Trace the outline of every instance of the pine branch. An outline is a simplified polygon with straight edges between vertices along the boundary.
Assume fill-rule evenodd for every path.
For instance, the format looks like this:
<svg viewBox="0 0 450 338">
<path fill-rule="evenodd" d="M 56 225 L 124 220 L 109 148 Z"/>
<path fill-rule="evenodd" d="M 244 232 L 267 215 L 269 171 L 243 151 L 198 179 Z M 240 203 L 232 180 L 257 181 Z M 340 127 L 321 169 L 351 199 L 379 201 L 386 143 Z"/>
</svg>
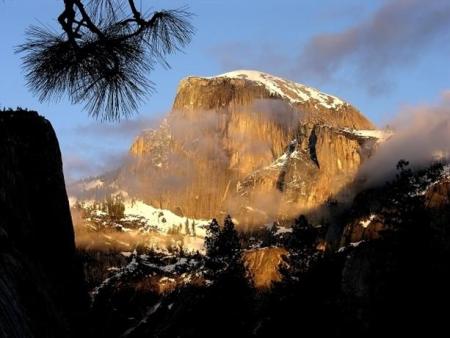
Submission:
<svg viewBox="0 0 450 338">
<path fill-rule="evenodd" d="M 154 12 L 146 20 L 137 9 L 133 0 L 128 0 L 126 5 L 121 1 L 109 0 L 88 1 L 86 7 L 83 0 L 64 0 L 65 8 L 57 19 L 62 28 L 63 34 L 57 34 L 41 27 L 31 27 L 27 32 L 27 40 L 16 51 L 23 54 L 23 64 L 30 89 L 36 93 L 41 101 L 60 97 L 64 94 L 68 95 L 73 103 L 83 103 L 91 116 L 105 120 L 116 120 L 136 112 L 141 101 L 153 91 L 153 84 L 147 77 L 157 61 L 168 66 L 165 56 L 181 49 L 189 43 L 194 31 L 190 21 L 192 14 L 184 9 Z M 125 6 L 130 10 L 124 11 Z"/>
</svg>

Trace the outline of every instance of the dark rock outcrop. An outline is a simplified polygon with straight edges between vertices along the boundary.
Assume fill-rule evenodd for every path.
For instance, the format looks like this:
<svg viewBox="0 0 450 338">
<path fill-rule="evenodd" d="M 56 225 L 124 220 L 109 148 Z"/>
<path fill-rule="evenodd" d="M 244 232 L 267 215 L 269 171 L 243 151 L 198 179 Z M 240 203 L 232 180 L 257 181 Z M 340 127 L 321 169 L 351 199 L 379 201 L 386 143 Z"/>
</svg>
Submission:
<svg viewBox="0 0 450 338">
<path fill-rule="evenodd" d="M 374 240 L 380 238 L 380 234 L 385 230 L 387 230 L 383 218 L 375 213 L 374 214 L 355 217 L 343 227 L 342 234 L 339 245 L 344 246 L 357 242 Z M 423 201 L 424 207 L 434 212 L 438 213 L 443 210 L 446 210 L 450 204 L 450 179 L 446 170 L 437 181 L 430 184 L 424 192 L 423 197 L 424 197 Z M 363 196 L 357 196 L 357 202 L 355 202 L 356 210 L 363 210 L 373 204 L 374 209 L 379 202 L 380 197 L 373 196 L 369 194 L 360 199 L 365 206 L 364 208 L 358 198 Z"/>
<path fill-rule="evenodd" d="M 35 112 L 25 111 L 0 111 L 0 336 L 13 338 L 44 337 L 64 337 L 75 336 L 73 327 L 87 304 L 87 295 L 85 291 L 81 267 L 76 257 L 73 228 L 63 175 L 60 149 L 53 129 L 48 121 Z"/>
</svg>

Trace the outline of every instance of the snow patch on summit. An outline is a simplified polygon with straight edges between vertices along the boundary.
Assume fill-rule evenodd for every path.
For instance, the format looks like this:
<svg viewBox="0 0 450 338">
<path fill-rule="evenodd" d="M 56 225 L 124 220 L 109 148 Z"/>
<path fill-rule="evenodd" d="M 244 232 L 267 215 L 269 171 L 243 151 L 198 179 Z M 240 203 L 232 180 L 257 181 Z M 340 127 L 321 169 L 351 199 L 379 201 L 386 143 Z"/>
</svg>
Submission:
<svg viewBox="0 0 450 338">
<path fill-rule="evenodd" d="M 337 97 L 323 93 L 314 88 L 265 73 L 252 70 L 238 70 L 208 78 L 221 78 L 242 79 L 252 81 L 264 86 L 271 94 L 276 95 L 289 100 L 292 103 L 302 103 L 311 101 L 329 109 L 332 108 L 339 108 L 347 104 Z"/>
</svg>

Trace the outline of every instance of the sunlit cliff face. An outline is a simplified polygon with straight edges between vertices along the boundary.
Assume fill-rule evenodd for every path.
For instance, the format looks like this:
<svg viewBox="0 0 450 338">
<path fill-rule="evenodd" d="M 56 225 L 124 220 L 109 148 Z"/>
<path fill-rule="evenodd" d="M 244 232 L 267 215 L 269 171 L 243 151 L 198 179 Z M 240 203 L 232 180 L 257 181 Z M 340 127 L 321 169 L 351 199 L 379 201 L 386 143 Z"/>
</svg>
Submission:
<svg viewBox="0 0 450 338">
<path fill-rule="evenodd" d="M 130 158 L 116 175 L 104 180 L 102 188 L 107 187 L 112 193 L 125 192 L 129 198 L 135 198 L 150 206 L 171 211 L 182 217 L 207 220 L 213 217 L 221 219 L 227 214 L 232 214 L 241 226 L 269 223 L 273 221 L 293 218 L 300 213 L 325 213 L 330 202 L 351 200 L 355 178 L 363 178 L 367 184 L 375 183 L 386 177 L 399 159 L 406 158 L 412 162 L 424 163 L 437 154 L 441 157 L 449 151 L 448 95 L 437 105 L 407 109 L 392 124 L 396 132 L 375 130 L 372 125 L 360 112 L 344 101 L 311 88 L 258 72 L 238 71 L 211 78 L 190 77 L 180 82 L 172 111 L 158 128 L 144 131 L 138 136 L 130 149 Z"/>
<path fill-rule="evenodd" d="M 351 182 L 360 165 L 370 153 L 370 148 L 376 141 L 376 137 L 358 134 L 354 130 L 370 130 L 374 126 L 352 106 L 337 98 L 320 92 L 314 89 L 263 73 L 251 71 L 238 71 L 211 78 L 190 77 L 180 82 L 172 111 L 159 129 L 144 131 L 132 145 L 130 152 L 134 160 L 119 173 L 117 183 L 122 189 L 131 192 L 149 204 L 195 218 L 221 218 L 228 213 L 232 214 L 242 223 L 259 223 L 277 219 L 281 213 L 287 217 L 318 208 Z"/>
</svg>

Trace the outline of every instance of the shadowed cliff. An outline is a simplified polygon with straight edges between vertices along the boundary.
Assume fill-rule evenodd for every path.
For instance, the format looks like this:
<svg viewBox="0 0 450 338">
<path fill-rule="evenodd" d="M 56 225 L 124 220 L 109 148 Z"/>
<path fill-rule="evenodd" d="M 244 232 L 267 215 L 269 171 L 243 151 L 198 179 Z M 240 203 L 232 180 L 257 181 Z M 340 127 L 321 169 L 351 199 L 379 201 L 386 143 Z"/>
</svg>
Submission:
<svg viewBox="0 0 450 338">
<path fill-rule="evenodd" d="M 87 294 L 84 289 L 83 274 L 75 252 L 74 235 L 63 175 L 60 150 L 53 128 L 46 119 L 31 111 L 0 111 L 0 337 L 59 337 L 76 336 L 72 328 L 87 304 Z"/>
</svg>

